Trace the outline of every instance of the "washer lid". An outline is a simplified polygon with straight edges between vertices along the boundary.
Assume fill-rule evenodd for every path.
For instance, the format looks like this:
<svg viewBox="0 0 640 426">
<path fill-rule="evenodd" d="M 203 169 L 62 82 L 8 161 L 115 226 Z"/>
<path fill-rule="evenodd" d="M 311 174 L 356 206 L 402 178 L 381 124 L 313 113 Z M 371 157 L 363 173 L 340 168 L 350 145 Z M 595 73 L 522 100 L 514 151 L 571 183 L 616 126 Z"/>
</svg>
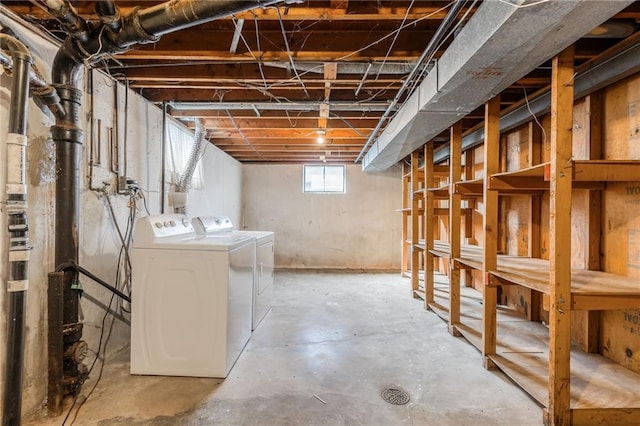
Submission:
<svg viewBox="0 0 640 426">
<path fill-rule="evenodd" d="M 146 242 L 146 241 L 134 243 L 134 249 L 140 249 L 171 250 L 178 250 L 217 251 L 229 251 L 246 244 L 254 243 L 254 239 L 248 236 L 232 235 L 227 234 L 223 236 L 200 236 L 184 238 L 177 238 L 169 237 L 158 239 L 152 242 Z"/>
<path fill-rule="evenodd" d="M 273 240 L 274 238 L 274 232 L 272 231 L 258 231 L 242 230 L 238 230 L 233 232 L 236 234 L 249 236 L 258 240 L 258 241 Z"/>
</svg>

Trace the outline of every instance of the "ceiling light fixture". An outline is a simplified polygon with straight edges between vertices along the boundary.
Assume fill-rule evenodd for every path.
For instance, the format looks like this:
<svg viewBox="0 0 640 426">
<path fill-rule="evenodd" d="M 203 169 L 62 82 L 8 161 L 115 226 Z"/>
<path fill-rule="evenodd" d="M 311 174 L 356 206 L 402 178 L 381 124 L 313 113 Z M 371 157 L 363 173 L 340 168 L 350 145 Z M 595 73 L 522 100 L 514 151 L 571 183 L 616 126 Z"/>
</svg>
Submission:
<svg viewBox="0 0 640 426">
<path fill-rule="evenodd" d="M 325 137 L 324 137 L 326 133 L 325 130 L 320 129 L 322 130 L 316 130 L 317 136 L 317 143 L 320 144 L 324 144 L 325 141 Z"/>
</svg>

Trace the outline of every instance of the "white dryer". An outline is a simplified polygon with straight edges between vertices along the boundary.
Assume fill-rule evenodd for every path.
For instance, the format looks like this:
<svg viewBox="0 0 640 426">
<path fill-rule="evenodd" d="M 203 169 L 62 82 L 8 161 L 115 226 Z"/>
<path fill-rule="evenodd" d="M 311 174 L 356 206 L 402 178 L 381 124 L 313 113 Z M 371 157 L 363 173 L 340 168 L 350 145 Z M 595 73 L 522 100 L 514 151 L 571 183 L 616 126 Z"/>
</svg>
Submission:
<svg viewBox="0 0 640 426">
<path fill-rule="evenodd" d="M 255 263 L 255 251 L 252 237 L 227 235 L 216 238 L 204 238 L 197 236 L 190 222 L 183 215 L 160 215 L 141 218 L 136 224 L 132 254 L 133 269 L 131 335 L 131 374 L 139 374 L 225 378 L 251 336 L 253 271 Z"/>
<path fill-rule="evenodd" d="M 274 261 L 274 233 L 271 231 L 255 231 L 235 230 L 229 217 L 223 216 L 202 216 L 193 218 L 192 223 L 197 234 L 210 236 L 224 234 L 243 236 L 248 236 L 252 238 L 256 241 L 256 262 L 254 268 L 253 301 L 253 309 L 252 330 L 256 329 L 273 305 Z"/>
</svg>

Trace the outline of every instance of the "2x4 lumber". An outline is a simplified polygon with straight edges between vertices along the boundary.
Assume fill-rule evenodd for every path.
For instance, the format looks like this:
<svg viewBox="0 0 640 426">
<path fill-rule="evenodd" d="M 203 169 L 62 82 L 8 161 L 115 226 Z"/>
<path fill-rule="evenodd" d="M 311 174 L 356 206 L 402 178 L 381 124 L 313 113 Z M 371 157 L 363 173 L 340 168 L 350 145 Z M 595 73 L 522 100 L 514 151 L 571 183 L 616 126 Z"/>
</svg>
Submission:
<svg viewBox="0 0 640 426">
<path fill-rule="evenodd" d="M 484 182 L 484 178 L 479 178 L 479 179 L 460 181 L 455 183 L 455 192 L 466 195 L 475 195 L 482 196 L 483 194 Z"/>
<path fill-rule="evenodd" d="M 475 151 L 472 149 L 464 151 L 465 160 L 464 171 L 464 181 L 471 181 L 475 179 L 473 167 L 475 160 Z M 471 208 L 469 208 L 465 213 L 465 231 L 464 236 L 466 244 L 474 242 L 473 212 Z M 468 269 L 464 269 L 465 287 L 472 287 L 473 276 L 472 271 Z M 466 207 L 471 207 L 471 203 L 468 199 Z"/>
<path fill-rule="evenodd" d="M 423 267 L 424 271 L 425 295 L 425 309 L 429 309 L 429 304 L 434 302 L 434 257 L 432 251 L 434 247 L 434 236 L 435 238 L 434 226 L 435 214 L 434 216 L 435 198 L 433 192 L 428 189 L 425 194 L 425 202 L 424 206 L 425 210 L 424 218 L 425 241 L 426 249 L 424 252 L 424 260 Z M 434 154 L 434 142 L 428 142 L 424 147 L 424 162 L 425 166 L 424 183 L 424 188 L 431 188 L 434 184 L 435 166 L 433 162 Z"/>
<path fill-rule="evenodd" d="M 542 201 L 541 195 L 533 193 L 530 197 L 528 224 L 528 244 L 527 249 L 529 257 L 539 258 L 541 255 L 541 229 Z M 542 162 L 542 129 L 540 124 L 535 121 L 531 121 L 528 126 L 528 131 L 529 167 L 536 166 Z M 542 301 L 542 297 L 541 293 L 531 290 L 529 293 L 529 308 L 527 314 L 528 321 L 540 321 L 540 308 Z"/>
<path fill-rule="evenodd" d="M 588 191 L 585 208 L 587 227 L 583 232 L 587 232 L 587 245 L 584 255 L 584 263 L 589 270 L 600 270 L 601 216 L 602 191 Z M 602 93 L 598 91 L 586 97 L 585 103 L 588 122 L 585 128 L 587 133 L 585 137 L 588 142 L 586 157 L 590 160 L 599 160 L 602 155 L 602 125 L 603 116 Z M 577 315 L 583 315 L 584 319 L 581 323 L 584 338 L 582 342 L 582 350 L 588 353 L 599 353 L 600 310 L 586 310 Z M 572 300 L 572 310 L 580 305 L 574 296 Z"/>
<path fill-rule="evenodd" d="M 571 409 L 571 424 L 578 425 L 582 425 L 586 424 L 593 425 L 611 425 L 615 424 L 622 425 L 635 425 L 640 424 L 640 408 L 594 408 L 590 409 Z"/>
<path fill-rule="evenodd" d="M 414 151 L 411 155 L 411 238 L 411 276 L 412 296 L 416 297 L 416 292 L 419 288 L 419 263 L 420 253 L 416 248 L 416 246 L 419 242 L 419 199 L 413 195 L 419 188 L 418 167 L 418 163 L 419 155 L 418 151 Z"/>
<path fill-rule="evenodd" d="M 565 425 L 570 423 L 570 344 L 571 258 L 571 250 L 567 243 L 571 238 L 571 203 L 573 170 L 572 153 L 573 105 L 574 47 L 570 46 L 555 57 L 552 62 L 551 113 L 550 181 L 550 257 L 550 282 L 549 367 L 548 388 L 549 392 L 548 421 L 549 425 Z"/>
<path fill-rule="evenodd" d="M 460 194 L 453 190 L 450 192 L 449 205 L 450 212 L 449 219 L 450 261 L 450 273 L 449 322 L 448 326 L 450 334 L 456 336 L 460 335 L 456 328 L 460 320 L 460 270 L 455 264 L 454 259 L 460 256 L 461 234 L 460 230 L 461 224 L 461 198 Z M 462 152 L 461 148 L 462 140 L 462 125 L 460 121 L 450 128 L 450 169 L 449 182 L 456 182 L 461 178 L 462 170 Z M 449 188 L 453 189 L 454 185 Z"/>
<path fill-rule="evenodd" d="M 500 114 L 500 99 L 499 95 L 485 103 L 484 170 L 484 200 L 485 210 L 483 218 L 484 241 L 483 248 L 483 292 L 482 351 L 485 367 L 489 369 L 494 368 L 493 363 L 488 357 L 496 353 L 497 288 L 489 285 L 489 271 L 497 269 L 498 233 L 498 192 L 488 189 L 489 177 L 499 172 Z"/>
<path fill-rule="evenodd" d="M 401 274 L 408 270 L 408 265 L 407 246 L 406 242 L 408 231 L 408 219 L 406 214 L 403 214 L 402 221 L 401 258 Z M 410 209 L 409 202 L 409 195 L 408 180 L 407 175 L 411 172 L 406 169 L 410 169 L 409 168 L 404 161 L 402 164 L 403 179 L 402 184 L 402 207 L 401 211 L 405 212 Z"/>
<path fill-rule="evenodd" d="M 636 160 L 575 160 L 573 167 L 573 172 L 572 176 L 575 181 L 587 182 L 596 181 L 640 181 L 640 161 Z"/>
</svg>

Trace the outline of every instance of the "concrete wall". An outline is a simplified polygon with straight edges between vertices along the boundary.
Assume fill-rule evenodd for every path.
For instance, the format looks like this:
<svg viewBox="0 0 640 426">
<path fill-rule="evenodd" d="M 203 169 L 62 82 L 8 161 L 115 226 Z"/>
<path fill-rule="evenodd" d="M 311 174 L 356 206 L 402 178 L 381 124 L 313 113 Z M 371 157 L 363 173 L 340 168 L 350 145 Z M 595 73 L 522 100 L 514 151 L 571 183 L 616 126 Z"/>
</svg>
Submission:
<svg viewBox="0 0 640 426">
<path fill-rule="evenodd" d="M 118 84 L 119 123 L 116 127 L 114 117 L 115 83 L 109 76 L 93 72 L 93 101 L 87 92 L 84 97 L 85 136 L 82 171 L 81 207 L 79 237 L 80 245 L 79 261 L 83 266 L 110 283 L 115 283 L 118 255 L 121 245 L 114 221 L 109 212 L 106 195 L 90 188 L 102 188 L 104 181 L 115 213 L 115 219 L 124 233 L 129 212 L 130 196 L 116 194 L 117 174 L 111 170 L 112 158 L 107 141 L 109 128 L 118 128 L 119 164 L 120 172 L 136 180 L 146 196 L 149 213 L 161 213 L 162 165 L 162 111 L 134 93 L 130 93 L 125 114 L 125 88 Z M 25 369 L 23 384 L 23 413 L 28 413 L 43 406 L 46 400 L 47 352 L 47 274 L 55 269 L 54 259 L 55 170 L 53 161 L 55 150 L 49 136 L 49 128 L 53 122 L 49 115 L 40 111 L 32 101 L 29 105 L 28 128 L 28 190 L 30 238 L 33 247 L 29 269 L 30 288 L 27 294 Z M 240 221 L 241 164 L 211 145 L 204 156 L 205 181 L 203 190 L 190 191 L 189 214 L 225 214 Z M 84 335 L 91 352 L 85 364 L 90 365 L 96 353 L 106 307 L 112 294 L 87 279 L 81 279 L 85 290 L 81 305 Z M 0 13 L 1 24 L 10 27 L 31 50 L 43 75 L 48 76 L 57 47 L 48 40 L 35 35 L 27 26 L 22 26 Z M 6 281 L 7 277 L 6 263 L 7 255 L 6 217 L 0 203 L 0 326 L 0 382 L 3 382 L 7 315 Z M 129 345 L 129 316 L 115 301 L 111 306 L 115 316 L 108 317 L 106 323 L 107 331 L 114 321 L 106 352 L 107 357 Z M 11 79 L 2 74 L 0 82 L 0 188 L 4 191 L 5 138 L 7 127 Z M 144 216 L 147 212 L 141 199 L 136 197 L 137 217 Z M 88 165 L 93 150 L 95 164 L 100 151 L 100 164 L 92 167 Z M 125 116 L 128 116 L 126 150 L 124 140 Z M 88 77 L 82 87 L 91 88 Z M 102 142 L 99 150 L 97 144 L 99 132 Z M 165 211 L 170 212 L 166 196 Z M 5 195 L 3 191 L 0 200 L 4 201 Z"/>
<path fill-rule="evenodd" d="M 400 269 L 401 218 L 395 210 L 401 206 L 401 171 L 398 166 L 377 174 L 364 173 L 359 165 L 347 165 L 346 194 L 302 194 L 302 165 L 243 165 L 242 203 L 243 227 L 247 229 L 269 230 L 275 232 L 276 248 L 275 257 L 276 267 L 287 268 Z"/>
<path fill-rule="evenodd" d="M 188 196 L 188 208 L 187 212 L 190 217 L 201 216 L 218 216 L 222 215 L 229 216 L 234 224 L 239 224 L 241 220 L 241 196 L 242 164 L 212 145 L 207 145 L 203 159 L 203 169 L 205 186 L 204 190 L 191 190 Z"/>
</svg>

